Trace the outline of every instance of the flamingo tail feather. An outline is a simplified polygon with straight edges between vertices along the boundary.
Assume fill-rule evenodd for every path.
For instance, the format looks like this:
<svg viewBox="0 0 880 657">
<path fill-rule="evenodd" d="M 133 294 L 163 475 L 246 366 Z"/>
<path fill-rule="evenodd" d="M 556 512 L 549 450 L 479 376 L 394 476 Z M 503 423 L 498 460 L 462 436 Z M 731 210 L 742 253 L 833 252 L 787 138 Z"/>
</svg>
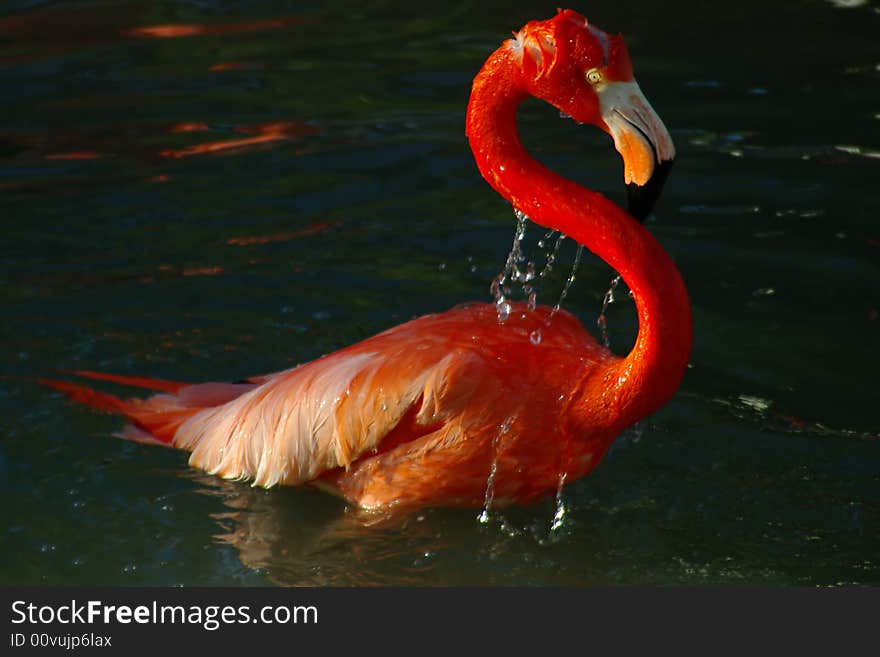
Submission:
<svg viewBox="0 0 880 657">
<path fill-rule="evenodd" d="M 60 370 L 61 373 L 90 379 L 108 381 L 134 387 L 144 388 L 174 394 L 191 384 L 150 378 L 118 375 L 87 370 Z"/>
<path fill-rule="evenodd" d="M 36 379 L 41 384 L 63 393 L 73 401 L 103 412 L 121 415 L 128 419 L 130 423 L 118 436 L 134 441 L 172 445 L 178 428 L 190 417 L 198 412 L 225 402 L 252 388 L 254 384 L 224 384 L 214 383 L 193 385 L 148 378 L 115 375 L 89 371 L 73 371 L 68 373 L 91 379 L 108 381 L 136 387 L 157 390 L 161 392 L 146 399 L 125 399 L 96 390 L 88 386 L 57 379 L 45 378 Z"/>
</svg>

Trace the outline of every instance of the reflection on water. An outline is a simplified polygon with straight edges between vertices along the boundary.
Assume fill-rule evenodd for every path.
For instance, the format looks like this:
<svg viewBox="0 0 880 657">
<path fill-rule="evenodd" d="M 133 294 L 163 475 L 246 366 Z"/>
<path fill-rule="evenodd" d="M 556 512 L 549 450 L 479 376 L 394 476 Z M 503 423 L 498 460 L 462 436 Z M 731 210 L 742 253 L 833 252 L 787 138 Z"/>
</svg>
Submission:
<svg viewBox="0 0 880 657">
<path fill-rule="evenodd" d="M 255 135 L 250 137 L 209 142 L 177 149 L 166 149 L 159 152 L 160 156 L 170 158 L 180 158 L 203 154 L 215 154 L 288 139 L 320 134 L 319 128 L 292 121 L 285 121 L 252 126 L 236 126 L 235 131 L 241 133 Z M 195 132 L 209 129 L 201 123 L 185 123 L 175 125 L 170 128 L 169 132 Z"/>
<path fill-rule="evenodd" d="M 442 543 L 425 528 L 424 516 L 392 519 L 371 516 L 347 509 L 338 501 L 316 492 L 299 490 L 297 499 L 291 499 L 287 491 L 269 494 L 263 490 L 211 480 L 199 482 L 206 486 L 201 491 L 219 496 L 230 510 L 212 515 L 224 530 L 215 537 L 221 544 L 233 546 L 241 562 L 250 568 L 261 572 L 273 583 L 297 586 L 356 585 L 378 585 L 384 582 L 389 562 L 398 561 L 402 571 L 395 580 L 402 585 L 417 585 L 429 565 L 411 559 L 413 548 L 425 555 L 443 549 Z"/>
<path fill-rule="evenodd" d="M 20 180 L 0 180 L 0 189 L 12 192 L 32 192 L 65 193 L 98 185 L 129 184 L 133 182 L 166 183 L 174 180 L 175 176 L 158 168 L 156 158 L 175 160 L 200 155 L 229 155 L 248 150 L 270 147 L 279 143 L 297 139 L 299 134 L 314 134 L 317 129 L 307 125 L 305 130 L 285 131 L 270 131 L 250 137 L 217 140 L 179 148 L 165 148 L 155 153 L 141 151 L 139 144 L 110 141 L 104 143 L 108 151 L 84 150 L 68 150 L 76 147 L 65 135 L 57 135 L 45 140 L 46 147 L 51 151 L 40 156 L 45 160 L 57 163 L 124 159 L 131 163 L 139 161 L 146 169 L 144 175 L 136 175 L 137 167 L 130 166 L 132 173 L 121 172 L 118 167 L 84 177 L 64 169 L 46 177 L 23 175 Z M 304 155 L 315 149 L 309 147 L 294 149 L 292 156 Z M 9 146 L 34 151 L 21 143 L 20 145 L 10 140 Z M 78 135 L 76 140 L 89 139 L 89 135 Z M 61 143 L 53 142 L 53 138 L 59 138 Z"/>
<path fill-rule="evenodd" d="M 208 141 L 178 148 L 161 148 L 155 152 L 148 151 L 145 143 L 155 143 L 163 132 L 182 135 L 214 132 L 205 122 L 188 122 L 176 123 L 169 126 L 141 126 L 136 133 L 127 128 L 117 131 L 103 130 L 90 133 L 76 132 L 59 132 L 49 135 L 30 135 L 10 137 L 10 143 L 21 149 L 22 153 L 37 154 L 41 152 L 46 160 L 90 160 L 119 157 L 147 162 L 155 161 L 156 157 L 176 159 L 198 155 L 232 154 L 251 147 L 270 145 L 275 142 L 300 139 L 320 134 L 320 127 L 296 121 L 274 121 L 266 124 L 233 126 L 231 132 L 248 136 Z M 298 149 L 293 152 L 298 155 L 306 154 L 307 149 Z M 223 129 L 224 134 L 231 131 Z"/>
<path fill-rule="evenodd" d="M 867 0 L 828 0 L 834 7 L 846 9 L 861 7 L 867 5 Z"/>
<path fill-rule="evenodd" d="M 880 440 L 880 431 L 874 430 L 862 431 L 839 427 L 835 428 L 826 426 L 820 422 L 812 422 L 796 416 L 784 409 L 779 408 L 774 401 L 753 395 L 741 394 L 734 399 L 712 399 L 714 403 L 725 408 L 735 417 L 752 422 L 756 422 L 766 429 L 782 433 L 801 433 L 819 437 L 823 436 L 838 439 L 852 439 L 866 441 L 873 441 Z"/>
<path fill-rule="evenodd" d="M 298 230 L 267 235 L 238 236 L 229 238 L 226 242 L 228 245 L 245 246 L 260 245 L 275 242 L 284 242 L 322 233 L 340 225 L 339 222 L 319 222 L 302 228 Z"/>
<path fill-rule="evenodd" d="M 294 22 L 294 19 L 275 19 L 249 22 L 211 25 L 199 24 L 171 24 L 136 27 L 122 30 L 121 35 L 126 37 L 149 38 L 174 38 L 210 35 L 218 35 L 277 29 L 282 28 Z"/>
<path fill-rule="evenodd" d="M 0 442 L 0 489 L 12 517 L 0 527 L 5 559 L 0 583 L 135 584 L 504 584 L 879 584 L 880 491 L 875 373 L 880 317 L 878 234 L 876 3 L 836 1 L 716 4 L 692 2 L 590 5 L 592 22 L 626 34 L 641 84 L 672 133 L 680 152 L 651 229 L 682 269 L 695 311 L 695 347 L 680 394 L 658 414 L 621 436 L 596 472 L 533 508 L 494 510 L 488 485 L 486 524 L 473 511 L 435 509 L 392 521 L 358 515 L 333 498 L 309 489 L 263 491 L 193 473 L 182 454 L 113 441 L 119 421 L 73 407 L 31 382 L 61 369 L 88 369 L 177 380 L 232 380 L 308 361 L 420 314 L 493 297 L 486 291 L 510 250 L 510 211 L 479 178 L 463 135 L 469 82 L 490 50 L 537 11 L 515 2 L 490 12 L 474 3 L 426 7 L 394 2 L 370 7 L 341 1 L 292 13 L 285 3 L 255 0 L 230 3 L 40 3 L 12 0 L 0 6 L 0 264 L 3 438 Z M 557 111 L 526 103 L 519 118 L 523 139 L 542 161 L 574 179 L 622 200 L 620 163 L 605 135 L 559 120 Z M 618 351 L 631 344 L 635 329 L 632 303 L 610 303 L 612 272 L 586 254 L 564 305 Z M 524 251 L 511 292 L 552 304 L 570 286 L 569 267 L 579 256 L 572 242 L 542 231 Z"/>
<path fill-rule="evenodd" d="M 566 535 L 564 527 L 565 509 L 560 492 L 552 509 L 547 504 L 531 511 L 495 512 L 480 526 L 474 524 L 472 511 L 429 509 L 402 516 L 359 511 L 319 492 L 305 489 L 270 492 L 195 474 L 201 493 L 220 499 L 227 510 L 212 515 L 222 529 L 214 538 L 222 545 L 233 546 L 240 561 L 276 584 L 298 586 L 463 584 L 469 582 L 487 584 L 514 583 L 504 570 L 503 562 L 518 559 L 522 549 L 553 560 L 554 545 Z M 469 553 L 467 566 L 444 559 L 444 554 Z"/>
<path fill-rule="evenodd" d="M 29 46 L 34 48 L 33 57 L 53 56 L 71 49 L 89 48 L 110 41 L 127 38 L 172 38 L 229 35 L 280 29 L 303 22 L 299 18 L 288 17 L 207 24 L 171 24 L 131 26 L 140 14 L 149 14 L 149 3 L 120 3 L 95 7 L 77 7 L 73 1 L 60 6 L 33 10 L 0 17 L 0 34 L 7 43 L 24 45 L 23 51 Z M 19 53 L 3 53 L 13 62 L 21 62 Z"/>
</svg>

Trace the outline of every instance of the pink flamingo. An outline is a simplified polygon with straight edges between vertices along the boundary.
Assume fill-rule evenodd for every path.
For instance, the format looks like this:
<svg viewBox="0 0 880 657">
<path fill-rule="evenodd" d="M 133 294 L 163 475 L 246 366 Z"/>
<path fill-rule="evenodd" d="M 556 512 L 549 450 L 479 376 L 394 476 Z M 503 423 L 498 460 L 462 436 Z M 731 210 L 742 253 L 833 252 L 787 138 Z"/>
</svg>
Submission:
<svg viewBox="0 0 880 657">
<path fill-rule="evenodd" d="M 675 153 L 669 134 L 633 79 L 631 61 L 622 36 L 607 35 L 573 10 L 565 10 L 550 20 L 530 22 L 491 55 L 474 80 L 465 129 L 480 173 L 513 207 L 539 224 L 566 233 L 617 270 L 632 290 L 640 323 L 636 343 L 628 355 L 619 358 L 597 343 L 570 313 L 516 303 L 503 321 L 494 304 L 476 304 L 418 318 L 307 364 L 237 383 L 188 384 L 83 371 L 74 374 L 160 390 L 148 399 L 123 399 L 55 379 L 43 381 L 82 403 L 125 416 L 130 422 L 123 435 L 134 440 L 166 445 L 191 452 L 189 464 L 225 478 L 250 480 L 257 486 L 312 484 L 327 489 L 366 509 L 403 509 L 429 505 L 483 506 L 487 501 L 487 481 L 492 480 L 492 507 L 533 502 L 593 470 L 621 430 L 654 412 L 674 394 L 683 376 L 691 345 L 691 314 L 685 286 L 672 260 L 640 222 L 651 210 Z M 633 216 L 600 194 L 565 179 L 531 158 L 519 141 L 515 119 L 519 103 L 530 95 L 545 100 L 578 122 L 596 125 L 610 135 L 623 158 L 625 179 L 631 193 Z M 536 330 L 543 331 L 540 342 L 529 339 Z"/>
</svg>

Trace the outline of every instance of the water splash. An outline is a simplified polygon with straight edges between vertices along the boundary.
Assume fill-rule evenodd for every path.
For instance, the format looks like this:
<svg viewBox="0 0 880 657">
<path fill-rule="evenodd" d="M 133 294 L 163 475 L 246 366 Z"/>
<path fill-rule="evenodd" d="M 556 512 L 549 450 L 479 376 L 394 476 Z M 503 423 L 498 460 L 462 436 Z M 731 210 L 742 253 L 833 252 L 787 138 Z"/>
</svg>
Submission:
<svg viewBox="0 0 880 657">
<path fill-rule="evenodd" d="M 628 439 L 633 443 L 638 443 L 644 435 L 645 428 L 645 424 L 642 422 L 638 422 L 631 426 L 628 431 L 627 434 Z"/>
<path fill-rule="evenodd" d="M 551 251 L 548 254 L 545 250 L 545 265 L 538 275 L 541 278 L 545 278 L 552 270 L 561 247 L 562 243 L 567 237 L 565 234 L 554 230 L 550 230 L 545 235 L 543 239 L 539 240 L 537 244 L 539 248 L 544 249 L 547 241 L 555 235 L 556 239 Z"/>
<path fill-rule="evenodd" d="M 603 344 L 606 349 L 610 349 L 610 340 L 607 331 L 607 322 L 606 311 L 610 304 L 614 303 L 615 299 L 615 292 L 622 278 L 618 274 L 611 282 L 608 290 L 606 291 L 597 324 L 601 331 Z"/>
<path fill-rule="evenodd" d="M 498 431 L 493 439 L 491 450 L 492 453 L 490 471 L 488 476 L 483 508 L 476 518 L 482 524 L 487 524 L 490 519 L 490 511 L 495 495 L 495 482 L 497 474 L 498 464 L 499 448 L 501 440 L 509 431 L 514 418 L 509 416 L 499 427 Z"/>
<path fill-rule="evenodd" d="M 559 478 L 555 500 L 555 510 L 550 527 L 551 536 L 562 528 L 564 521 L 567 512 L 563 497 L 563 491 L 565 483 L 567 477 L 567 473 L 562 473 Z"/>
<path fill-rule="evenodd" d="M 554 230 L 548 230 L 536 243 L 542 254 L 545 262 L 539 271 L 534 261 L 527 258 L 523 250 L 523 245 L 526 235 L 529 217 L 520 210 L 515 209 L 516 226 L 513 242 L 503 269 L 493 279 L 490 285 L 490 291 L 495 303 L 499 321 L 504 322 L 509 318 L 512 310 L 511 297 L 514 291 L 513 285 L 517 284 L 521 293 L 525 296 L 528 309 L 532 311 L 536 309 L 538 300 L 538 292 L 535 286 L 535 282 L 546 278 L 552 271 L 557 260 L 563 242 L 567 237 L 564 233 Z M 559 298 L 551 313 L 550 317 L 560 310 L 575 279 L 584 248 L 578 245 L 571 271 Z"/>
<path fill-rule="evenodd" d="M 524 293 L 528 294 L 527 306 L 530 311 L 534 311 L 537 305 L 537 293 L 531 285 L 525 285 L 523 289 Z"/>
<path fill-rule="evenodd" d="M 517 282 L 526 283 L 534 278 L 534 266 L 529 262 L 524 273 L 520 268 L 520 264 L 524 262 L 525 258 L 522 252 L 522 242 L 525 237 L 529 217 L 519 210 L 515 210 L 516 228 L 512 245 L 503 270 L 494 278 L 490 286 L 490 292 L 494 298 L 499 320 L 503 322 L 509 317 L 511 307 L 509 299 L 511 292 L 510 282 Z"/>
<path fill-rule="evenodd" d="M 570 274 L 561 293 L 558 301 L 552 310 L 551 317 L 560 310 L 572 286 L 576 279 L 576 275 L 581 259 L 583 251 L 583 246 L 578 245 Z"/>
</svg>

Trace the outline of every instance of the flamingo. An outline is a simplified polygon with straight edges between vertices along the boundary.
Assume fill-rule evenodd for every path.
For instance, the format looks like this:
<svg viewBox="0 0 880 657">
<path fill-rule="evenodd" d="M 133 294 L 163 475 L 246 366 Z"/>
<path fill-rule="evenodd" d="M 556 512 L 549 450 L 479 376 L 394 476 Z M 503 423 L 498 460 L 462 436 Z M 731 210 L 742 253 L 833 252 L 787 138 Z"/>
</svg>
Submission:
<svg viewBox="0 0 880 657">
<path fill-rule="evenodd" d="M 561 10 L 553 19 L 528 22 L 490 56 L 475 78 L 467 111 L 466 132 L 479 172 L 512 207 L 539 225 L 562 231 L 615 268 L 631 289 L 638 315 L 638 334 L 631 352 L 621 358 L 597 343 L 574 316 L 563 310 L 515 302 L 503 317 L 493 303 L 473 303 L 415 319 L 301 366 L 232 383 L 193 384 L 84 371 L 69 374 L 156 390 L 148 399 L 124 399 L 59 379 L 42 380 L 76 401 L 129 419 L 121 437 L 189 451 L 189 464 L 223 478 L 247 480 L 260 487 L 309 484 L 330 491 L 365 510 L 411 509 L 428 506 L 500 507 L 531 503 L 586 475 L 598 465 L 618 433 L 665 405 L 681 383 L 691 346 L 691 314 L 685 285 L 671 258 L 641 223 L 653 206 L 675 154 L 669 133 L 637 85 L 623 36 L 604 33 L 573 10 Z M 515 118 L 518 105 L 530 95 L 546 101 L 581 124 L 593 124 L 610 135 L 623 161 L 631 214 L 603 196 L 558 175 L 531 157 L 519 141 Z"/>
</svg>

